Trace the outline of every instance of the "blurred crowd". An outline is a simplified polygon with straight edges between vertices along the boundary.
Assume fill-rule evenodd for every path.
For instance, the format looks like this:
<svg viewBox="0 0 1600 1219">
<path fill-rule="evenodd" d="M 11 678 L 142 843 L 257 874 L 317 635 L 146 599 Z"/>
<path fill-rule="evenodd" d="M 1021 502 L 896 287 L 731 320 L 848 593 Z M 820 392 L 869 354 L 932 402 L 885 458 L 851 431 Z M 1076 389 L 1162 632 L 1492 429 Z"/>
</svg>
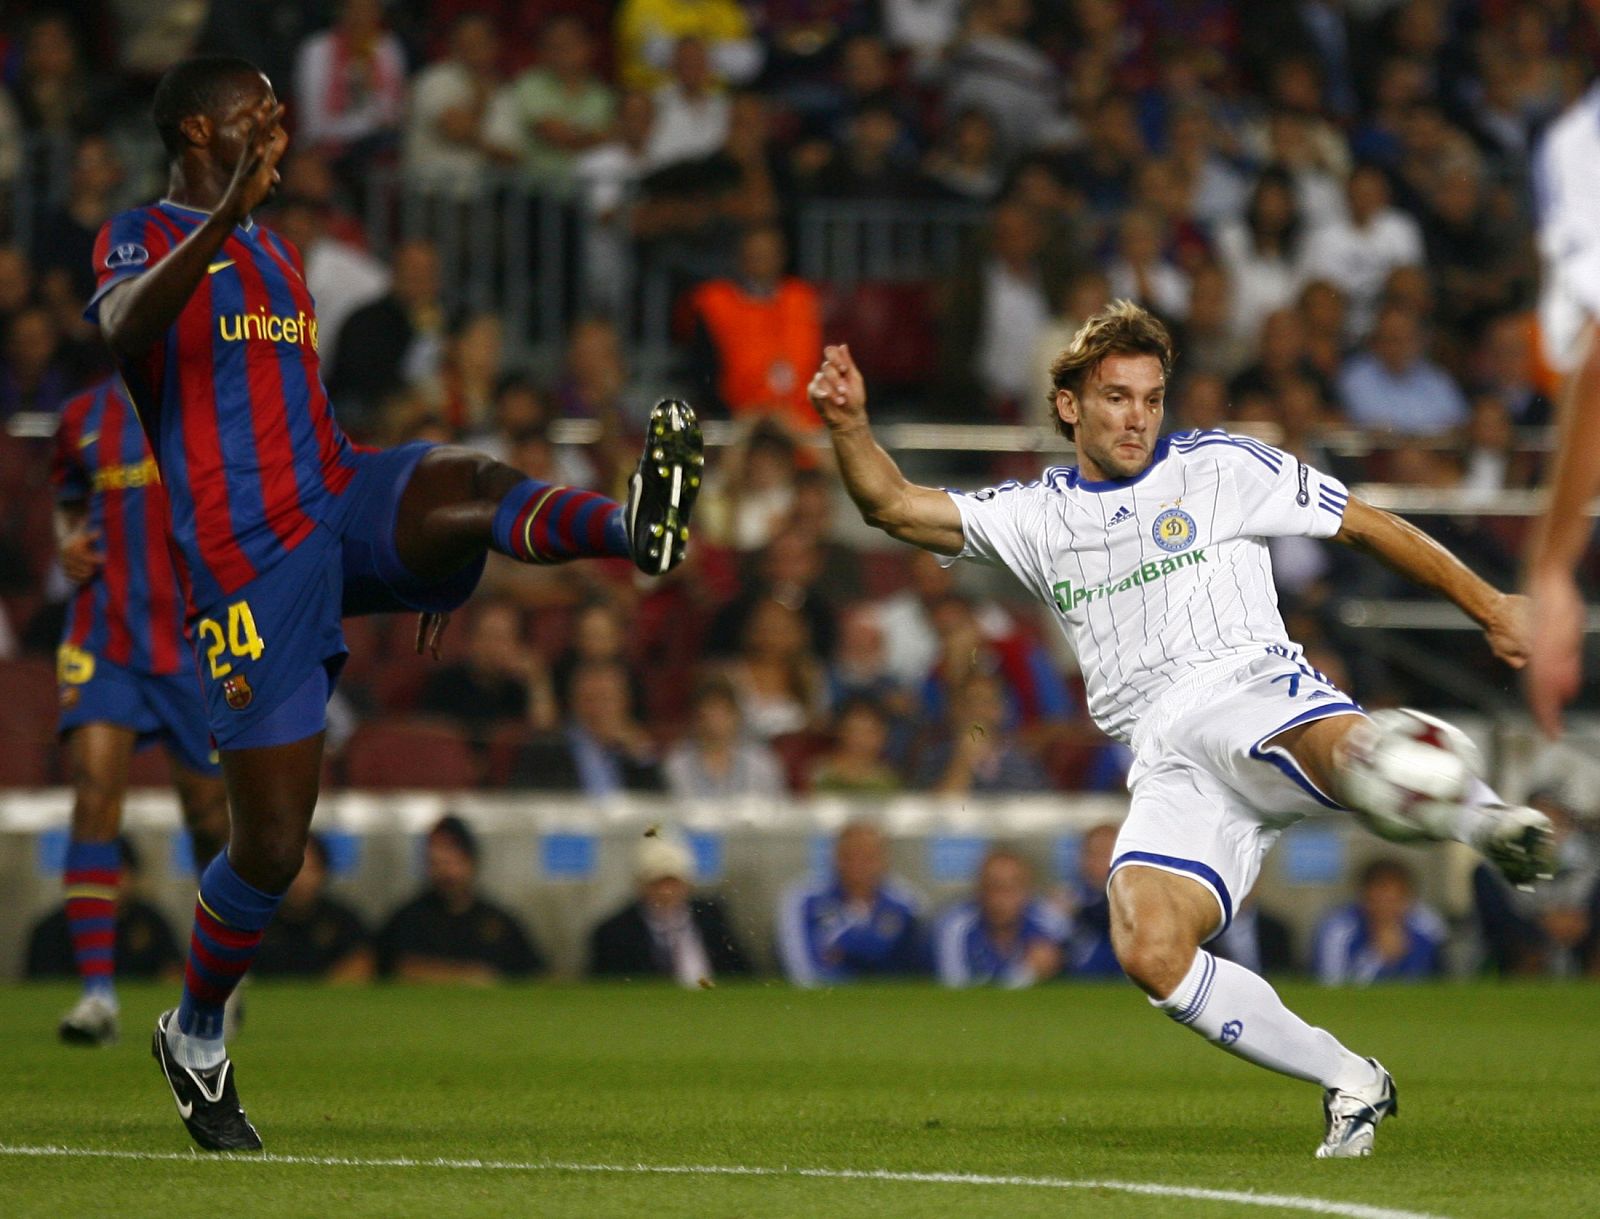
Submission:
<svg viewBox="0 0 1600 1219">
<path fill-rule="evenodd" d="M 932 976 L 946 986 L 1025 987 L 1054 980 L 1114 980 L 1123 976 L 1112 946 L 1106 890 L 1118 826 L 1099 824 L 1075 839 L 1073 857 L 1052 880 L 1024 850 L 994 844 L 977 860 L 968 894 L 936 910 L 891 872 L 891 843 L 874 823 L 856 820 L 838 832 L 824 869 L 785 888 L 772 914 L 774 970 L 797 987 L 837 986 L 878 979 Z M 1214 951 L 1260 973 L 1310 976 L 1326 986 L 1413 982 L 1473 972 L 1503 977 L 1600 976 L 1600 855 L 1558 788 L 1531 796 L 1559 829 L 1559 863 L 1555 879 L 1532 894 L 1512 889 L 1485 863 L 1473 875 L 1473 907 L 1454 927 L 1420 898 L 1411 866 L 1392 855 L 1372 859 L 1354 876 L 1352 899 L 1324 911 L 1302 945 L 1287 922 L 1250 898 L 1212 945 Z M 331 890 L 330 850 L 315 836 L 276 922 L 269 927 L 253 975 L 356 983 L 379 977 L 404 981 L 485 984 L 534 976 L 547 970 L 538 931 L 484 893 L 479 882 L 480 844 L 470 824 L 450 813 L 425 835 L 423 888 L 372 928 Z M 587 928 L 585 976 L 626 980 L 665 979 L 691 989 L 750 974 L 768 954 L 752 954 L 736 930 L 733 888 L 696 889 L 697 865 L 689 840 L 672 830 L 653 826 L 634 848 L 630 897 Z M 125 843 L 126 877 L 118 911 L 116 954 L 124 977 L 172 976 L 182 961 L 162 913 L 139 896 L 137 859 Z M 64 913 L 42 919 L 31 932 L 25 974 L 34 978 L 75 975 Z"/>
</svg>

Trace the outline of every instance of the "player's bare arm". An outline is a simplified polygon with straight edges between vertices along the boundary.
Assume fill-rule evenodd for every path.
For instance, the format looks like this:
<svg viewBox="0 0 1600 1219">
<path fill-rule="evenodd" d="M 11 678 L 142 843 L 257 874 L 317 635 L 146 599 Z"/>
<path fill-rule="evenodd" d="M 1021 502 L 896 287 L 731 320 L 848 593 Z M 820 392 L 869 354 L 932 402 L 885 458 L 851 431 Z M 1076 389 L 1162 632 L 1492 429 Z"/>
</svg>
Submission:
<svg viewBox="0 0 1600 1219">
<path fill-rule="evenodd" d="M 75 584 L 86 583 L 98 574 L 105 561 L 103 553 L 97 548 L 98 532 L 88 527 L 88 506 L 81 502 L 69 502 L 57 505 L 54 518 L 59 557 L 64 574 Z"/>
<path fill-rule="evenodd" d="M 1553 738 L 1561 733 L 1561 710 L 1577 695 L 1581 677 L 1584 605 L 1574 574 L 1592 533 L 1593 524 L 1586 507 L 1600 491 L 1600 445 L 1593 444 L 1592 422 L 1600 405 L 1600 339 L 1592 322 L 1588 328 L 1585 354 L 1564 388 L 1550 478 L 1550 499 L 1534 533 L 1525 576 L 1525 588 L 1533 604 L 1533 633 L 1526 682 L 1529 706 L 1539 727 Z"/>
<path fill-rule="evenodd" d="M 1513 668 L 1521 668 L 1527 661 L 1529 628 L 1527 598 L 1501 592 L 1475 574 L 1451 552 L 1421 530 L 1398 516 L 1374 507 L 1353 496 L 1348 501 L 1342 525 L 1333 540 L 1369 554 L 1415 582 L 1448 598 L 1481 625 L 1494 654 Z"/>
<path fill-rule="evenodd" d="M 842 477 L 865 522 L 900 540 L 943 555 L 958 555 L 965 545 L 960 513 L 948 492 L 911 483 L 873 436 L 867 414 L 865 381 L 845 345 L 824 347 L 824 361 L 808 387 L 811 402 L 828 427 Z"/>
<path fill-rule="evenodd" d="M 260 90 L 243 94 L 213 131 L 212 120 L 203 114 L 184 119 L 183 131 L 193 141 L 197 160 L 215 138 L 218 155 L 205 154 L 199 170 L 200 183 L 185 192 L 172 191 L 173 200 L 212 212 L 205 222 L 147 272 L 112 290 L 100 304 L 100 324 L 106 341 L 120 358 L 136 357 L 161 340 L 180 315 L 230 234 L 266 199 L 278 179 L 277 165 L 287 147 L 288 137 L 281 120 L 285 112 L 262 77 Z"/>
</svg>

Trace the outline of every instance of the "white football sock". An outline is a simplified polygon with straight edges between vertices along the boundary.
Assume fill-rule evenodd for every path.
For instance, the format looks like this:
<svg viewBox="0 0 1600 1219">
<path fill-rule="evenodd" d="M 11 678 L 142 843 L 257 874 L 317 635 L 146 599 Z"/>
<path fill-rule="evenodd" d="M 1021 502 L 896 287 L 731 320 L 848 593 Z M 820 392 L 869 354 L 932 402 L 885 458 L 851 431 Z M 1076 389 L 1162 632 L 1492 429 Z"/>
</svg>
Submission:
<svg viewBox="0 0 1600 1219">
<path fill-rule="evenodd" d="M 1506 802 L 1482 780 L 1473 779 L 1463 804 L 1454 808 L 1441 828 L 1445 828 L 1450 838 L 1480 850 L 1482 843 L 1498 819 L 1492 810 L 1505 806 Z"/>
<path fill-rule="evenodd" d="M 175 1016 L 168 1023 L 166 1034 L 167 1046 L 175 1061 L 181 1065 L 197 1071 L 208 1071 L 220 1065 L 226 1058 L 225 1044 L 221 1038 L 209 1039 L 181 1033 Z"/>
<path fill-rule="evenodd" d="M 1378 1077 L 1372 1065 L 1349 1050 L 1325 1030 L 1309 1025 L 1285 1006 L 1267 981 L 1238 965 L 1199 949 L 1184 979 L 1169 997 L 1151 1003 L 1230 1053 L 1274 1071 L 1331 1088 L 1355 1090 L 1370 1087 Z"/>
</svg>

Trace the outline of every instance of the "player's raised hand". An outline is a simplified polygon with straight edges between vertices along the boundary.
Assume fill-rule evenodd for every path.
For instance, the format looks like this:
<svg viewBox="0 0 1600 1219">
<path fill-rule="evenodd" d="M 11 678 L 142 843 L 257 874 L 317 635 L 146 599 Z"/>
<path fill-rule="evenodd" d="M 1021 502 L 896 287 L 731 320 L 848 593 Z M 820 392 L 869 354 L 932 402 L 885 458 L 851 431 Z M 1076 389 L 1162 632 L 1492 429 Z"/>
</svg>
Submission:
<svg viewBox="0 0 1600 1219">
<path fill-rule="evenodd" d="M 862 374 L 853 361 L 847 345 L 825 346 L 822 365 L 808 386 L 808 393 L 811 403 L 828 427 L 838 429 L 854 426 L 866 422 L 866 390 Z"/>
<path fill-rule="evenodd" d="M 1523 680 L 1530 709 L 1539 728 L 1552 739 L 1562 736 L 1562 709 L 1576 697 L 1581 679 L 1583 635 L 1586 615 L 1581 593 L 1570 573 L 1558 572 L 1532 576 L 1528 585 L 1532 610 L 1532 639 Z"/>
<path fill-rule="evenodd" d="M 284 105 L 265 98 L 247 117 L 244 148 L 219 209 L 237 222 L 241 222 L 267 199 L 278 179 L 277 165 L 287 148 L 288 136 L 281 121 L 285 111 Z"/>
<path fill-rule="evenodd" d="M 75 583 L 86 583 L 97 575 L 105 560 L 104 554 L 95 548 L 95 544 L 100 536 L 99 531 L 84 527 L 73 531 L 62 539 L 59 552 L 62 569 L 67 578 Z"/>
<path fill-rule="evenodd" d="M 1529 598 L 1519 595 L 1507 594 L 1501 596 L 1483 624 L 1485 635 L 1494 654 L 1510 667 L 1520 669 L 1527 663 L 1530 651 L 1531 627 Z"/>
</svg>

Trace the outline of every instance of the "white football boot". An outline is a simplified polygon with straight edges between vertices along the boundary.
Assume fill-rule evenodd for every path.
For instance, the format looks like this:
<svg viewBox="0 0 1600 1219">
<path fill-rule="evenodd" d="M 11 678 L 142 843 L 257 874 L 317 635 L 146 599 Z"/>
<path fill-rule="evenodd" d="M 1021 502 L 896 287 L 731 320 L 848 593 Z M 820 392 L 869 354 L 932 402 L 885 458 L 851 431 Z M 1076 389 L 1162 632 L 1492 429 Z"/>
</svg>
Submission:
<svg viewBox="0 0 1600 1219">
<path fill-rule="evenodd" d="M 1326 1089 L 1323 1103 L 1326 1125 L 1325 1138 L 1315 1152 L 1316 1158 L 1352 1158 L 1369 1156 L 1372 1152 L 1376 1126 L 1387 1117 L 1398 1115 L 1397 1091 L 1391 1076 L 1375 1059 L 1367 1058 L 1378 1074 L 1378 1081 L 1369 1088 L 1351 1091 Z"/>
<path fill-rule="evenodd" d="M 107 1046 L 115 1043 L 119 1036 L 119 1012 L 116 1004 L 102 994 L 84 993 L 73 1008 L 62 1019 L 58 1027 L 58 1034 L 61 1041 L 67 1044 L 87 1046 Z"/>
</svg>

